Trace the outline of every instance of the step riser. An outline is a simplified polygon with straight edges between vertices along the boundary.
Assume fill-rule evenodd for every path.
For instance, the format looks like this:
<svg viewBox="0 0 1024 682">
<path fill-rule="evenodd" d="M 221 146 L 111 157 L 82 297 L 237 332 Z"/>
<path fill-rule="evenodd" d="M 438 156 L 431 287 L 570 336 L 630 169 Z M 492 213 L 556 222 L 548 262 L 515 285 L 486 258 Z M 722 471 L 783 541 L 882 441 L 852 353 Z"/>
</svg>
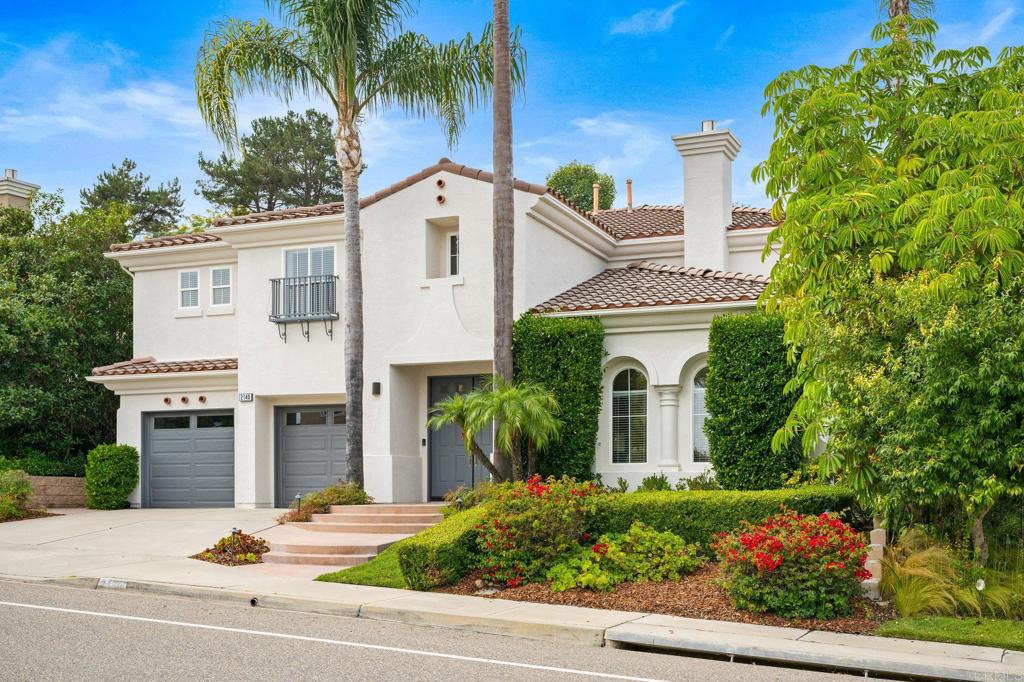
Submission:
<svg viewBox="0 0 1024 682">
<path fill-rule="evenodd" d="M 349 567 L 361 564 L 370 560 L 374 556 L 364 555 L 339 556 L 335 557 L 323 555 L 293 554 L 277 554 L 272 551 L 263 555 L 263 563 L 297 565 L 321 565 L 327 567 Z"/>
<path fill-rule="evenodd" d="M 384 505 L 330 505 L 330 513 L 354 513 L 365 514 L 382 513 L 424 513 L 441 514 L 440 510 L 443 505 L 435 504 L 388 504 Z"/>
<path fill-rule="evenodd" d="M 432 526 L 434 524 L 391 524 L 387 525 L 375 524 L 315 523 L 294 523 L 308 531 L 347 533 L 374 534 L 415 534 Z"/>
<path fill-rule="evenodd" d="M 373 523 L 384 524 L 433 524 L 440 523 L 444 518 L 438 514 L 357 514 L 343 513 L 331 513 L 329 514 L 314 514 L 312 518 L 316 522 L 369 524 Z"/>
<path fill-rule="evenodd" d="M 351 546 L 339 545 L 303 544 L 295 543 L 285 544 L 269 542 L 270 551 L 282 553 L 311 554 L 330 556 L 361 555 L 376 555 L 393 543 L 384 543 L 377 545 Z"/>
</svg>

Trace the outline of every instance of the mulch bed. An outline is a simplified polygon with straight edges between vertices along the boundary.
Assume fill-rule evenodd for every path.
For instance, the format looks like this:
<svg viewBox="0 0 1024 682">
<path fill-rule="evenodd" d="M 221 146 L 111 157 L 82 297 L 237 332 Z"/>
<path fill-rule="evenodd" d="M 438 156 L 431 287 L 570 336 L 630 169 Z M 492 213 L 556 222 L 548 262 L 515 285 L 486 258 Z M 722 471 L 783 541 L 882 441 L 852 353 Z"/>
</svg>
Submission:
<svg viewBox="0 0 1024 682">
<path fill-rule="evenodd" d="M 212 547 L 190 557 L 194 559 L 227 566 L 241 566 L 262 563 L 262 557 L 270 548 L 262 538 L 238 532 L 221 539 Z"/>
<path fill-rule="evenodd" d="M 42 509 L 28 511 L 25 516 L 13 518 L 0 519 L 0 523 L 12 522 L 55 516 L 60 516 L 62 515 L 49 512 L 44 509 Z"/>
<path fill-rule="evenodd" d="M 507 588 L 485 596 L 490 598 L 661 614 L 711 620 L 717 620 L 777 626 L 784 626 L 856 634 L 869 634 L 883 622 L 895 617 L 891 609 L 864 598 L 856 601 L 850 616 L 829 620 L 800 619 L 789 620 L 768 614 L 757 614 L 735 609 L 723 589 L 716 584 L 719 573 L 718 564 L 710 564 L 677 581 L 637 583 L 622 583 L 610 592 L 600 592 L 577 588 L 554 594 L 545 583 L 528 584 L 517 588 Z M 481 575 L 475 572 L 454 585 L 436 591 L 456 594 L 475 595 L 479 590 L 475 582 Z"/>
</svg>

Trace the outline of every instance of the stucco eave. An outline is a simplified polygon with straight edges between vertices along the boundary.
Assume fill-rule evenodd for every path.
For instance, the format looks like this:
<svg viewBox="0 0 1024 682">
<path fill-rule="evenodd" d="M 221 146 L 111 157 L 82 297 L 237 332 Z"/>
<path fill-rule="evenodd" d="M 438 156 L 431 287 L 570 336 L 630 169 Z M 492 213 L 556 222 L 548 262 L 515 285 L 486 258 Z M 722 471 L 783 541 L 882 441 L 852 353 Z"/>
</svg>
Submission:
<svg viewBox="0 0 1024 682">
<path fill-rule="evenodd" d="M 316 240 L 344 238 L 344 219 L 342 215 L 327 215 L 271 221 L 266 222 L 211 228 L 209 232 L 218 236 L 229 245 L 240 248 L 266 246 Z"/>
<path fill-rule="evenodd" d="M 215 371 L 203 371 L 125 375 L 87 376 L 85 380 L 104 386 L 118 395 L 131 395 L 156 393 L 168 391 L 180 391 L 199 392 L 223 390 L 237 390 L 238 383 L 237 370 L 219 370 Z"/>
<path fill-rule="evenodd" d="M 132 272 L 180 266 L 192 266 L 219 263 L 235 262 L 237 258 L 236 252 L 229 244 L 222 242 L 208 242 L 206 243 L 159 247 L 155 248 L 107 252 L 103 256 L 116 261 L 124 268 Z"/>
</svg>

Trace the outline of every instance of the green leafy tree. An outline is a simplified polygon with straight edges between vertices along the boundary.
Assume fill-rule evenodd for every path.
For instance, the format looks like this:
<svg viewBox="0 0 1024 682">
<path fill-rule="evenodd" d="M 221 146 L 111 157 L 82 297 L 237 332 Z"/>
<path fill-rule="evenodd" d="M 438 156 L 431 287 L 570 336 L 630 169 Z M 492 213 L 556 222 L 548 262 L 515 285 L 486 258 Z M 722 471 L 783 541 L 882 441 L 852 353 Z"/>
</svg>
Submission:
<svg viewBox="0 0 1024 682">
<path fill-rule="evenodd" d="M 977 557 L 984 558 L 983 518 L 1001 496 L 1021 496 L 1020 432 L 1015 428 L 992 428 L 1015 414 L 1005 401 L 1012 376 L 990 371 L 1014 356 L 1013 323 L 1000 324 L 987 340 L 994 345 L 985 365 L 969 365 L 950 355 L 979 348 L 965 328 L 954 327 L 958 315 L 984 321 L 997 314 L 1013 316 L 1002 304 L 1009 292 L 1018 291 L 1024 257 L 1021 247 L 1024 228 L 1024 118 L 1024 47 L 1005 48 L 994 61 L 985 47 L 936 51 L 932 41 L 938 25 L 897 8 L 891 20 L 874 29 L 876 46 L 855 51 L 847 62 L 834 68 L 811 66 L 781 74 L 766 88 L 765 112 L 775 116 L 775 138 L 768 159 L 755 169 L 754 179 L 765 182 L 776 215 L 786 221 L 770 235 L 770 245 L 781 253 L 763 300 L 769 309 L 783 313 L 791 357 L 799 362 L 791 388 L 802 387 L 802 393 L 774 444 L 779 447 L 803 431 L 803 444 L 809 452 L 825 434 L 829 445 L 822 464 L 826 475 L 840 473 L 875 508 L 943 502 L 959 505 L 970 517 Z M 897 471 L 893 464 L 926 455 L 915 471 Z M 982 382 L 992 383 L 993 394 L 980 399 L 977 390 Z M 975 458 L 973 466 L 963 467 L 967 456 Z"/>
<path fill-rule="evenodd" d="M 335 114 L 335 154 L 342 176 L 346 252 L 344 274 L 345 359 L 348 430 L 346 449 L 349 482 L 363 484 L 362 404 L 363 392 L 363 329 L 361 243 L 359 221 L 359 178 L 363 165 L 360 123 L 367 116 L 393 107 L 440 122 L 451 145 L 457 140 L 464 126 L 467 112 L 484 104 L 490 95 L 493 74 L 491 29 L 485 28 L 479 41 L 470 35 L 445 43 L 433 43 L 424 35 L 403 30 L 402 19 L 412 11 L 409 0 L 277 0 L 284 27 L 264 21 L 229 20 L 217 24 L 201 44 L 195 71 L 195 82 L 200 113 L 218 139 L 230 147 L 237 143 L 237 100 L 251 93 L 265 93 L 288 101 L 297 95 L 325 97 Z M 521 87 L 525 57 L 516 39 L 509 48 L 513 83 Z"/>
<path fill-rule="evenodd" d="M 341 200 L 341 175 L 334 157 L 334 143 L 330 117 L 311 109 L 301 116 L 293 111 L 282 117 L 264 117 L 253 120 L 251 133 L 241 137 L 237 157 L 222 152 L 217 159 L 207 159 L 200 153 L 198 164 L 208 179 L 198 181 L 199 193 L 213 205 L 237 213 L 268 211 L 276 208 L 317 205 Z"/>
<path fill-rule="evenodd" d="M 128 222 L 132 237 L 145 236 L 155 236 L 175 231 L 182 217 L 183 201 L 180 195 L 180 184 L 177 178 L 153 187 L 148 176 L 137 170 L 137 164 L 126 157 L 119 166 L 112 165 L 111 170 L 102 172 L 92 187 L 80 191 L 82 209 L 107 207 L 117 202 L 128 207 L 131 213 Z"/>
<path fill-rule="evenodd" d="M 614 203 L 615 193 L 615 183 L 612 175 L 605 173 L 600 173 L 594 165 L 574 160 L 561 166 L 547 176 L 546 182 L 548 187 L 578 207 L 584 210 L 591 210 L 593 206 L 593 186 L 596 182 L 600 187 L 599 208 L 603 210 L 610 209 Z"/>
<path fill-rule="evenodd" d="M 41 194 L 34 198 L 30 210 L 0 209 L 0 454 L 9 457 L 43 458 L 82 467 L 85 453 L 96 444 L 115 438 L 117 397 L 103 387 L 85 381 L 93 367 L 120 361 L 132 355 L 132 285 L 130 277 L 103 255 L 112 243 L 129 240 L 130 208 L 120 204 L 63 215 L 59 196 Z"/>
</svg>

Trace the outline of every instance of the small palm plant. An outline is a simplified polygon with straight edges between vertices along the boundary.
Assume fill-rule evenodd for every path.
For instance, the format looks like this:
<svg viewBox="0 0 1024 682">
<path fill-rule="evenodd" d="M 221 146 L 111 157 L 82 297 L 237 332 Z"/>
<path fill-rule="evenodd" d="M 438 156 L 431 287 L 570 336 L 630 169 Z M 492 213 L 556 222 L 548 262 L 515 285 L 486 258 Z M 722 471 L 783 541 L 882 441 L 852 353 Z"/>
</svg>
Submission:
<svg viewBox="0 0 1024 682">
<path fill-rule="evenodd" d="M 467 454 L 486 468 L 496 483 L 504 482 L 505 478 L 476 441 L 476 434 L 490 427 L 490 420 L 481 420 L 480 414 L 473 413 L 477 419 L 472 419 L 468 404 L 471 398 L 462 394 L 456 394 L 436 403 L 431 410 L 431 415 L 427 423 L 428 428 L 438 430 L 447 425 L 454 424 L 459 428 Z"/>
<path fill-rule="evenodd" d="M 511 464 L 513 480 L 524 480 L 537 472 L 537 453 L 547 447 L 559 434 L 560 424 L 557 418 L 559 407 L 556 399 L 550 391 L 537 383 L 508 381 L 496 374 L 482 389 L 471 394 L 468 399 L 471 420 L 477 423 L 494 421 L 495 427 L 495 447 Z M 522 462 L 522 448 L 524 444 L 527 452 L 527 462 Z"/>
<path fill-rule="evenodd" d="M 503 482 L 507 479 L 490 460 L 475 440 L 476 434 L 495 428 L 494 439 L 496 451 L 510 462 L 513 480 L 524 480 L 537 471 L 537 453 L 545 449 L 559 434 L 560 424 L 557 418 L 559 406 L 551 392 L 538 384 L 527 382 L 509 382 L 497 375 L 468 395 L 456 394 L 435 404 L 427 426 L 436 430 L 453 423 L 460 428 L 467 453 L 487 468 L 495 482 Z M 527 453 L 527 461 L 523 463 L 522 454 L 523 445 Z"/>
</svg>

